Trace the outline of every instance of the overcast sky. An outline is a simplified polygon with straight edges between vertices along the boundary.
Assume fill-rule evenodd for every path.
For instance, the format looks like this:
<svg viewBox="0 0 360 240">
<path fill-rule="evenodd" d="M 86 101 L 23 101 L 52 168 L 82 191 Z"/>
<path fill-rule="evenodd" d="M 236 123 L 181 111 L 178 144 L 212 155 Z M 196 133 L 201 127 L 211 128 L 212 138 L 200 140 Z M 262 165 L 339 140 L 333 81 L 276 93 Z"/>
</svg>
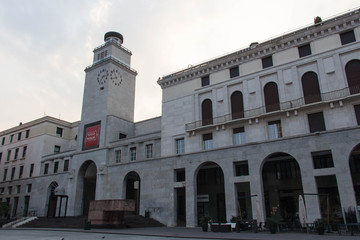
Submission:
<svg viewBox="0 0 360 240">
<path fill-rule="evenodd" d="M 104 34 L 108 31 L 119 31 L 124 37 L 124 46 L 132 51 L 132 68 L 137 70 L 136 88 L 135 121 L 147 119 L 161 115 L 161 89 L 157 82 L 158 78 L 184 68 L 246 47 L 252 42 L 261 42 L 268 39 L 313 23 L 313 17 L 319 16 L 325 19 L 352 9 L 360 7 L 359 1 L 347 0 L 304 0 L 300 1 L 282 0 L 261 0 L 255 1 L 229 0 L 15 0 L 0 0 L 0 55 L 1 85 L 0 89 L 1 103 L 0 131 L 48 115 L 71 122 L 80 120 L 85 73 L 83 69 L 92 64 L 93 49 L 103 43 Z"/>
</svg>

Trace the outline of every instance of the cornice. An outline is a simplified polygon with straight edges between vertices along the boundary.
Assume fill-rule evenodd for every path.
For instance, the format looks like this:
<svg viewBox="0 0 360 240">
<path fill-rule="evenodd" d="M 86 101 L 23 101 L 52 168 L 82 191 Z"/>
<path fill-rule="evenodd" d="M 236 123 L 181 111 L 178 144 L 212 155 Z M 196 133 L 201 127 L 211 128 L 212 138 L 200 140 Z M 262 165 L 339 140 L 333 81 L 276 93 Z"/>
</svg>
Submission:
<svg viewBox="0 0 360 240">
<path fill-rule="evenodd" d="M 106 57 L 93 63 L 93 64 L 85 68 L 84 72 L 88 72 L 98 67 L 106 64 L 110 62 L 111 62 L 119 67 L 132 73 L 135 75 L 137 75 L 137 71 L 134 69 L 133 69 L 126 64 L 121 61 L 118 59 L 110 55 Z"/>
<path fill-rule="evenodd" d="M 172 86 L 204 76 L 221 70 L 230 68 L 257 59 L 297 46 L 303 45 L 315 40 L 341 32 L 348 30 L 360 25 L 360 13 L 359 8 L 355 10 L 332 18 L 317 24 L 313 24 L 305 27 L 261 43 L 253 43 L 249 47 L 223 56 L 185 69 L 162 77 L 157 82 L 163 89 Z"/>
</svg>

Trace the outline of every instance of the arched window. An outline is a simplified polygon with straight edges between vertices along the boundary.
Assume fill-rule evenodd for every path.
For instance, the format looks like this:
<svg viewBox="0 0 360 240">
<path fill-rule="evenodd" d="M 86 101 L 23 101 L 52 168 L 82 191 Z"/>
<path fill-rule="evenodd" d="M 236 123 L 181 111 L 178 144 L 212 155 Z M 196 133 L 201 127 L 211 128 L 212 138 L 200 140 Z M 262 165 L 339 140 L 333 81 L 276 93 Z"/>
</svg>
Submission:
<svg viewBox="0 0 360 240">
<path fill-rule="evenodd" d="M 348 85 L 350 92 L 350 94 L 353 94 L 360 93 L 360 60 L 351 60 L 346 64 L 345 69 Z"/>
<path fill-rule="evenodd" d="M 202 124 L 203 126 L 212 124 L 213 122 L 212 104 L 212 101 L 209 99 L 205 99 L 202 103 Z"/>
<path fill-rule="evenodd" d="M 314 72 L 308 72 L 303 75 L 301 80 L 302 84 L 303 92 L 305 103 L 306 104 L 308 104 L 321 101 L 321 96 L 320 89 L 319 85 L 318 78 L 317 74 Z"/>
<path fill-rule="evenodd" d="M 264 96 L 265 100 L 266 112 L 270 112 L 278 110 L 280 110 L 280 106 L 279 99 L 277 84 L 274 82 L 268 82 L 264 87 Z"/>
<path fill-rule="evenodd" d="M 241 92 L 239 91 L 235 91 L 231 96 L 231 107 L 232 119 L 244 118 L 244 111 L 243 96 Z"/>
</svg>

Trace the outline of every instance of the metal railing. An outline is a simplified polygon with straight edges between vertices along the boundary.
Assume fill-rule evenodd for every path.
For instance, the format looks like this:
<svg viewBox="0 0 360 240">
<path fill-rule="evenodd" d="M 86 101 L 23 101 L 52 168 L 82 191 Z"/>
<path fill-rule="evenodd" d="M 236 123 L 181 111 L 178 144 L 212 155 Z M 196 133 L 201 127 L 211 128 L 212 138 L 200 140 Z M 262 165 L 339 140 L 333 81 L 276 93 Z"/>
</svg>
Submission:
<svg viewBox="0 0 360 240">
<path fill-rule="evenodd" d="M 334 101 L 343 99 L 351 95 L 359 95 L 360 91 L 360 86 L 354 86 L 350 88 L 346 88 L 330 92 L 318 94 L 316 95 L 303 97 L 297 99 L 279 103 L 279 104 L 263 106 L 245 111 L 240 113 L 234 114 L 230 113 L 225 115 L 212 118 L 212 121 L 208 119 L 203 121 L 201 120 L 185 124 L 185 131 L 193 131 L 202 128 L 210 126 L 215 126 L 225 124 L 233 121 L 240 120 L 244 120 L 257 117 L 274 112 L 279 112 L 286 111 L 294 109 L 295 110 L 304 106 L 312 104 L 317 104 L 321 103 Z"/>
</svg>

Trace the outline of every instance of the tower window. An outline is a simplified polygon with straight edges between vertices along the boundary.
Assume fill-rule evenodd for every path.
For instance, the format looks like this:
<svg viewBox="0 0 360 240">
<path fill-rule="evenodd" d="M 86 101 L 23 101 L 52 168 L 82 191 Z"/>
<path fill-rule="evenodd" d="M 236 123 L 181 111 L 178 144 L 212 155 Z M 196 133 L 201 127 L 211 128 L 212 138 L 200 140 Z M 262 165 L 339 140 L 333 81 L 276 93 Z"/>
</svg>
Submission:
<svg viewBox="0 0 360 240">
<path fill-rule="evenodd" d="M 209 75 L 207 76 L 205 76 L 201 78 L 201 86 L 203 87 L 209 85 L 210 83 Z"/>
<path fill-rule="evenodd" d="M 305 44 L 307 45 L 300 46 L 298 47 L 299 57 L 301 58 L 312 54 L 310 44 Z"/>
<path fill-rule="evenodd" d="M 263 69 L 273 66 L 273 61 L 272 56 L 270 56 L 262 58 L 262 65 Z"/>
<path fill-rule="evenodd" d="M 343 45 L 351 43 L 356 41 L 355 37 L 354 32 L 353 30 L 349 31 L 348 31 L 340 34 L 341 44 Z"/>
<path fill-rule="evenodd" d="M 56 136 L 58 137 L 62 137 L 63 135 L 63 128 L 57 127 L 56 132 Z"/>
<path fill-rule="evenodd" d="M 239 67 L 237 66 L 229 69 L 230 71 L 230 78 L 233 78 L 239 76 Z"/>
</svg>

